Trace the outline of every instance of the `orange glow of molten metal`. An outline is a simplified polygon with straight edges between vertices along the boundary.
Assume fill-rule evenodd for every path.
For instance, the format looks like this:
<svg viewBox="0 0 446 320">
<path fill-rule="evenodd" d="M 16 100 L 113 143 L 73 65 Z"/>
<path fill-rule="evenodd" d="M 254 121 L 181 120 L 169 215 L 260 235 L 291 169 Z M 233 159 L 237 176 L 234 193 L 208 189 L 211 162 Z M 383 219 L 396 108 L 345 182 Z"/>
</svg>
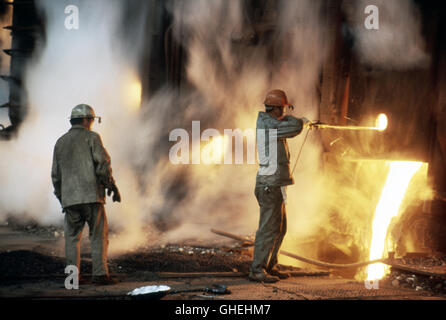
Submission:
<svg viewBox="0 0 446 320">
<path fill-rule="evenodd" d="M 211 141 L 204 146 L 201 152 L 202 160 L 204 164 L 221 164 L 224 156 L 225 151 L 228 145 L 228 137 L 224 135 L 216 137 L 213 137 Z"/>
<path fill-rule="evenodd" d="M 376 126 L 377 130 L 382 131 L 383 131 L 387 128 L 388 124 L 388 120 L 387 116 L 384 113 L 380 113 L 382 114 L 379 114 L 376 120 Z"/>
<path fill-rule="evenodd" d="M 392 161 L 389 165 L 389 172 L 384 186 L 381 195 L 380 199 L 376 208 L 372 226 L 372 238 L 369 259 L 372 260 L 382 258 L 385 253 L 385 245 L 388 228 L 392 218 L 398 216 L 399 210 L 407 189 L 412 178 L 420 168 L 422 164 L 421 162 L 403 161 Z M 387 268 L 383 263 L 370 265 L 367 270 L 367 280 L 375 280 L 380 279 L 385 275 Z"/>
</svg>

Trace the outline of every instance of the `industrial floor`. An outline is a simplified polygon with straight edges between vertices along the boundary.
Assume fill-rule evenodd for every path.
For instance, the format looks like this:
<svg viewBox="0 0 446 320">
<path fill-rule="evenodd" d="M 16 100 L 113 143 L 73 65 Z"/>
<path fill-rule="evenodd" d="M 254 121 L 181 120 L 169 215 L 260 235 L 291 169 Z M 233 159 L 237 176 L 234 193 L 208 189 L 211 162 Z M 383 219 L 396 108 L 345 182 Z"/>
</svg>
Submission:
<svg viewBox="0 0 446 320">
<path fill-rule="evenodd" d="M 120 281 L 117 285 L 99 286 L 91 284 L 80 285 L 79 289 L 66 290 L 64 283 L 64 274 L 59 272 L 48 274 L 42 261 L 46 259 L 58 267 L 63 264 L 63 255 L 61 251 L 61 238 L 50 239 L 37 235 L 10 230 L 6 227 L 0 227 L 0 251 L 3 261 L 2 280 L 0 284 L 0 298 L 12 299 L 57 300 L 65 299 L 112 300 L 129 300 L 127 293 L 136 288 L 151 285 L 168 285 L 174 292 L 160 298 L 164 300 L 359 300 L 446 300 L 446 295 L 394 285 L 385 281 L 378 283 L 378 287 L 367 289 L 365 283 L 343 278 L 333 275 L 322 275 L 304 276 L 319 270 L 303 269 L 300 275 L 272 284 L 255 283 L 248 280 L 245 274 L 250 258 L 246 256 L 212 249 L 203 250 L 200 254 L 190 253 L 183 256 L 192 262 L 196 259 L 219 261 L 219 255 L 233 265 L 233 276 L 228 275 L 227 269 L 213 270 L 211 266 L 204 266 L 198 275 L 191 277 L 184 274 L 184 267 L 188 265 L 187 259 L 169 265 L 167 261 L 162 262 L 166 269 L 154 264 L 150 265 L 151 270 L 144 270 L 144 265 L 137 259 L 129 266 L 129 259 L 111 259 L 112 268 Z M 227 286 L 231 293 L 222 295 L 218 294 L 206 293 L 204 289 L 214 284 L 222 284 Z M 33 270 L 39 268 L 34 275 L 16 273 L 29 267 Z M 24 265 L 30 257 L 40 258 L 30 266 Z M 162 257 L 179 259 L 178 253 L 171 253 Z M 139 253 L 139 260 L 143 260 L 147 257 Z M 82 264 L 88 264 L 91 260 L 85 258 Z M 23 260 L 11 259 L 16 256 L 23 257 Z M 205 257 L 212 250 L 212 258 Z M 171 272 L 167 277 L 165 271 Z M 175 278 L 175 271 L 179 273 Z M 223 276 L 218 276 L 220 271 Z"/>
<path fill-rule="evenodd" d="M 197 289 L 196 292 L 169 294 L 161 298 L 167 300 L 342 300 L 347 299 L 352 300 L 446 300 L 446 296 L 434 296 L 427 292 L 404 288 L 394 288 L 390 286 L 381 286 L 377 289 L 366 289 L 364 283 L 343 279 L 338 279 L 331 277 L 304 277 L 292 278 L 273 284 L 254 283 L 245 278 L 224 278 L 206 277 L 194 279 L 171 279 L 158 281 L 138 282 L 130 282 L 124 281 L 111 286 L 81 285 L 78 290 L 67 290 L 64 286 L 64 280 L 57 281 L 43 280 L 35 282 L 23 282 L 15 284 L 1 285 L 0 292 L 0 298 L 49 299 L 53 300 L 68 299 L 86 299 L 101 300 L 105 299 L 120 300 L 131 300 L 127 293 L 138 287 L 153 285 L 167 285 L 176 291 Z M 225 284 L 232 293 L 224 295 L 211 294 L 204 292 L 203 288 L 210 287 L 213 283 Z"/>
</svg>

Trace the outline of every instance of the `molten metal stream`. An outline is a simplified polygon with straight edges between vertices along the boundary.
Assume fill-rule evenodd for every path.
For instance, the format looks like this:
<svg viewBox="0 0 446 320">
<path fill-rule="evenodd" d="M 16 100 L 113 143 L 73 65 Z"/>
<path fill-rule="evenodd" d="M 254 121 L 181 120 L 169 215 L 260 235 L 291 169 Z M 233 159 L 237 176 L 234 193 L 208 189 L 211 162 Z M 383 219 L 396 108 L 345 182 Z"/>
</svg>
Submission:
<svg viewBox="0 0 446 320">
<path fill-rule="evenodd" d="M 407 189 L 412 178 L 421 166 L 422 162 L 398 161 L 392 161 L 390 165 L 389 171 L 385 185 L 382 191 L 381 196 L 375 211 L 372 228 L 372 238 L 369 258 L 372 260 L 382 258 L 386 250 L 385 246 L 388 228 L 393 217 L 397 217 Z M 382 264 L 377 264 L 368 268 L 367 273 L 367 279 L 370 280 L 380 279 L 385 275 L 387 268 Z"/>
</svg>

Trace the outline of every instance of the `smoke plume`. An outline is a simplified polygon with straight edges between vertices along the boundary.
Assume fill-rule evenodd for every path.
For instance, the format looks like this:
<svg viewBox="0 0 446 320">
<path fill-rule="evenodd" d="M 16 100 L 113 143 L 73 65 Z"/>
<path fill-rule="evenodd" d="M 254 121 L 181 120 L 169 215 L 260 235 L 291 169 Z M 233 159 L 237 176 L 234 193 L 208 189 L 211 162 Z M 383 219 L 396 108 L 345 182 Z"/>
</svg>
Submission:
<svg viewBox="0 0 446 320">
<path fill-rule="evenodd" d="M 182 127 L 190 133 L 192 121 L 199 119 L 202 131 L 208 128 L 223 129 L 255 129 L 257 113 L 264 110 L 262 103 L 267 91 L 279 88 L 285 90 L 290 101 L 296 108 L 291 114 L 317 121 L 319 101 L 317 90 L 322 63 L 325 57 L 323 11 L 325 1 L 306 0 L 292 1 L 267 1 L 258 13 L 248 17 L 245 5 L 250 2 L 238 0 L 170 1 L 174 38 L 185 48 L 187 57 L 186 72 L 187 85 L 180 93 L 167 86 L 146 99 L 138 110 L 133 88 L 140 83 L 139 70 L 147 33 L 145 17 L 152 6 L 149 0 L 126 24 L 127 31 L 122 31 L 125 1 L 79 1 L 79 30 L 67 30 L 64 26 L 64 1 L 41 0 L 40 5 L 46 19 L 47 37 L 27 71 L 26 85 L 30 104 L 30 112 L 16 139 L 0 143 L 0 218 L 10 215 L 32 218 L 44 224 L 62 222 L 61 207 L 52 193 L 50 173 L 53 148 L 57 139 L 69 129 L 68 117 L 72 108 L 79 103 L 89 103 L 104 120 L 92 128 L 102 135 L 104 144 L 111 156 L 115 179 L 121 191 L 123 202 L 119 204 L 109 202 L 106 207 L 111 228 L 116 230 L 116 237 L 111 238 L 110 251 L 117 252 L 129 250 L 140 245 L 196 239 L 214 239 L 211 228 L 242 234 L 254 234 L 258 226 L 259 210 L 254 194 L 257 165 L 172 165 L 169 160 L 169 132 Z M 327 236 L 319 231 L 333 232 L 337 225 L 330 225 L 330 213 L 337 209 L 344 212 L 345 234 L 354 233 L 354 221 L 365 223 L 359 206 L 350 211 L 342 207 L 341 196 L 353 204 L 368 205 L 367 192 L 359 194 L 356 189 L 338 190 L 337 180 L 323 174 L 318 136 L 310 133 L 296 165 L 297 157 L 306 135 L 306 131 L 289 142 L 295 185 L 288 187 L 288 232 L 284 247 L 307 253 L 299 241 Z M 395 63 L 386 52 L 376 59 L 368 55 L 366 36 L 357 30 L 357 48 L 365 60 L 387 65 Z M 413 48 L 413 55 L 404 65 L 417 64 L 422 54 Z M 255 21 L 260 14 L 263 20 L 262 29 Z M 375 45 L 386 45 L 385 39 Z M 314 252 L 314 244 L 307 251 Z"/>
<path fill-rule="evenodd" d="M 404 70 L 416 68 L 425 68 L 429 66 L 430 60 L 429 56 L 425 53 L 425 43 L 421 33 L 421 16 L 418 9 L 412 0 L 395 0 L 391 1 L 377 0 L 365 0 L 353 1 L 349 0 L 344 2 L 344 10 L 347 16 L 349 24 L 354 36 L 355 42 L 355 49 L 364 64 L 386 70 Z M 379 30 L 369 30 L 364 26 L 364 22 L 367 16 L 364 12 L 365 8 L 370 5 L 375 5 L 379 11 Z"/>
<path fill-rule="evenodd" d="M 119 156 L 120 148 L 129 137 L 125 134 L 125 127 L 137 121 L 137 115 L 134 110 L 134 98 L 128 95 L 134 82 L 139 81 L 136 71 L 137 60 L 135 56 L 127 53 L 126 42 L 119 38 L 124 1 L 76 1 L 79 8 L 79 30 L 68 30 L 64 24 L 66 16 L 64 9 L 70 3 L 62 1 L 39 1 L 39 6 L 46 21 L 46 42 L 40 41 L 37 51 L 27 70 L 25 85 L 28 93 L 29 105 L 29 113 L 16 139 L 0 143 L 0 151 L 2 155 L 0 177 L 0 212 L 2 219 L 10 215 L 36 220 L 43 224 L 61 223 L 63 216 L 60 205 L 52 193 L 50 174 L 53 148 L 57 139 L 69 129 L 70 125 L 68 121 L 71 109 L 79 103 L 87 103 L 93 106 L 98 114 L 104 117 L 104 125 L 96 125 L 94 129 L 103 135 L 104 143 L 111 154 L 117 180 L 123 183 L 123 196 L 129 204 L 132 199 L 132 182 L 135 178 L 135 174 L 124 169 L 129 166 L 125 164 L 121 170 L 116 170 L 122 160 Z M 110 210 L 111 225 L 118 223 L 129 232 L 134 225 L 131 221 L 137 219 L 138 208 L 126 207 L 125 218 L 120 214 L 119 220 L 114 217 L 121 207 L 115 205 Z M 132 26 L 141 30 L 143 22 L 141 15 L 132 19 Z"/>
<path fill-rule="evenodd" d="M 60 223 L 63 217 L 58 202 L 52 194 L 50 171 L 52 150 L 57 138 L 69 129 L 68 117 L 72 107 L 79 103 L 89 103 L 103 119 L 103 123 L 92 128 L 102 135 L 104 144 L 111 155 L 114 173 L 123 197 L 123 204 L 107 204 L 110 225 L 121 232 L 119 239 L 111 243 L 110 250 L 124 250 L 149 241 L 178 241 L 189 238 L 214 238 L 209 229 L 217 226 L 236 233 L 255 233 L 258 221 L 258 207 L 253 194 L 257 165 L 207 165 L 174 166 L 168 161 L 168 133 L 175 128 L 190 130 L 192 120 L 201 120 L 201 128 L 234 129 L 255 129 L 257 112 L 263 110 L 262 103 L 265 93 L 270 89 L 283 88 L 296 107 L 295 115 L 316 119 L 318 102 L 315 92 L 321 62 L 323 58 L 322 33 L 319 23 L 322 2 L 306 1 L 282 1 L 265 13 L 276 12 L 279 27 L 273 35 L 256 31 L 260 41 L 274 41 L 282 49 L 271 52 L 269 43 L 250 46 L 243 45 L 252 34 L 245 34 L 250 27 L 243 10 L 243 1 L 186 1 L 172 6 L 175 30 L 182 28 L 186 35 L 181 41 L 188 51 L 187 78 L 193 87 L 181 96 L 180 102 L 170 88 L 163 89 L 143 103 L 140 111 L 134 110 L 127 88 L 138 79 L 138 60 L 143 52 L 137 47 L 129 53 L 128 44 L 143 42 L 141 29 L 145 26 L 142 16 L 132 20 L 133 38 L 124 40 L 118 29 L 122 24 L 123 1 L 79 1 L 79 30 L 64 29 L 64 2 L 40 1 L 41 8 L 47 19 L 47 39 L 28 70 L 26 83 L 31 110 L 16 140 L 2 143 L 2 159 L 0 205 L 2 217 L 9 215 L 29 217 L 44 223 Z M 313 174 L 318 170 L 319 146 L 310 138 L 296 168 L 296 185 L 289 188 L 290 232 L 308 233 L 318 222 L 312 213 L 317 211 L 317 202 L 310 200 L 318 189 L 318 180 Z M 294 161 L 303 136 L 290 142 Z"/>
<path fill-rule="evenodd" d="M 185 8 L 177 6 L 174 12 L 177 21 L 182 21 L 184 25 L 183 36 L 190 58 L 187 69 L 189 79 L 199 93 L 209 105 L 209 126 L 217 128 L 254 128 L 258 111 L 263 111 L 262 102 L 267 91 L 276 88 L 283 88 L 296 108 L 294 115 L 316 119 L 318 103 L 316 89 L 321 63 L 324 56 L 320 10 L 323 3 L 316 1 L 279 1 L 274 8 L 264 8 L 264 16 L 275 13 L 271 18 L 273 22 L 278 22 L 278 28 L 270 33 L 255 30 L 243 14 L 242 1 L 192 1 L 187 3 Z M 306 218 L 317 210 L 318 203 L 310 200 L 319 187 L 317 178 L 313 175 L 318 169 L 320 152 L 317 142 L 310 138 L 306 145 L 295 174 L 296 185 L 289 188 L 289 207 L 290 217 L 289 230 L 303 234 L 307 231 L 311 233 L 313 223 L 317 224 L 317 219 Z M 234 166 L 223 166 L 220 176 L 223 181 L 211 184 L 219 196 L 228 195 L 227 184 L 237 185 L 237 189 L 231 188 L 231 198 L 239 212 L 244 214 L 251 224 L 246 226 L 244 230 L 254 232 L 257 226 L 258 210 L 253 193 L 255 181 L 256 166 L 247 166 L 236 170 L 241 172 L 234 174 Z M 293 165 L 303 140 L 303 135 L 290 141 Z M 259 38 L 257 45 L 247 46 L 253 37 Z M 302 193 L 302 185 L 306 185 L 306 192 Z M 231 214 L 229 210 L 225 215 Z"/>
</svg>

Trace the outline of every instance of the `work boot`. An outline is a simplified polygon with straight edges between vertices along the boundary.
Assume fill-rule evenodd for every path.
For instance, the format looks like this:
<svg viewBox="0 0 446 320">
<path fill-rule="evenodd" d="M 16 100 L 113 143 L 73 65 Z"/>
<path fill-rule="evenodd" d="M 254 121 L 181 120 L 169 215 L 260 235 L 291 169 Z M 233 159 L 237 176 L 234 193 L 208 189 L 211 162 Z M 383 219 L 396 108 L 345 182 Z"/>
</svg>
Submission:
<svg viewBox="0 0 446 320">
<path fill-rule="evenodd" d="M 272 269 L 267 271 L 270 275 L 278 277 L 280 279 L 286 279 L 290 277 L 290 274 L 286 272 L 279 271 L 278 269 L 274 268 Z"/>
<path fill-rule="evenodd" d="M 281 280 L 278 277 L 269 275 L 261 272 L 257 273 L 250 272 L 248 278 L 252 281 L 268 283 L 275 283 L 279 281 Z"/>
<path fill-rule="evenodd" d="M 96 285 L 111 285 L 116 284 L 119 282 L 117 278 L 109 276 L 103 275 L 101 276 L 93 276 L 92 279 L 92 283 Z"/>
</svg>

